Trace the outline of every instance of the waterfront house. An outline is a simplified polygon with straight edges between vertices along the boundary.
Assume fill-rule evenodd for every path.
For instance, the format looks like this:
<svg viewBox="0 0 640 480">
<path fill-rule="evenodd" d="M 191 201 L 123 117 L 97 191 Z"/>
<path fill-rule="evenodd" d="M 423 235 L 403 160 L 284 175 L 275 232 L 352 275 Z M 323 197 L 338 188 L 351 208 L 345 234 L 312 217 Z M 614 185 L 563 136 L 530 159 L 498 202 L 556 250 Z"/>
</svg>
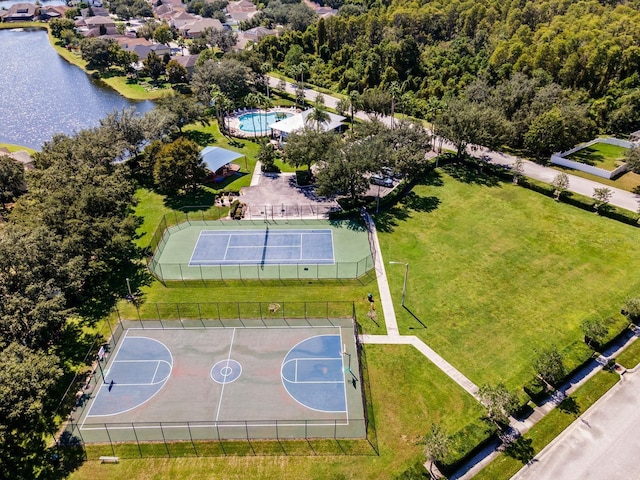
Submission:
<svg viewBox="0 0 640 480">
<path fill-rule="evenodd" d="M 3 21 L 6 22 L 29 21 L 33 21 L 40 8 L 35 5 L 28 3 L 16 3 L 10 7 L 4 16 Z"/>
</svg>

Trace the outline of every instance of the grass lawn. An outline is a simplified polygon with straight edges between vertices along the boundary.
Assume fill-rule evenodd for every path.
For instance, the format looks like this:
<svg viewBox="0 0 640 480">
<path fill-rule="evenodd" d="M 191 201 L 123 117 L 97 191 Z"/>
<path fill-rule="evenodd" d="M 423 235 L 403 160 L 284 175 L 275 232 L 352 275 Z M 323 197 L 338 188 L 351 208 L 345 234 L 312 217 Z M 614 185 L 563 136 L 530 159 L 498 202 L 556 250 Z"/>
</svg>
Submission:
<svg viewBox="0 0 640 480">
<path fill-rule="evenodd" d="M 478 419 L 483 411 L 474 400 L 411 346 L 369 345 L 366 349 L 380 456 L 234 457 L 180 458 L 153 458 L 137 460 L 123 460 L 118 465 L 103 465 L 96 461 L 88 461 L 76 472 L 71 475 L 70 480 L 95 480 L 121 478 L 132 480 L 149 480 L 156 479 L 189 480 L 214 478 L 237 479 L 259 478 L 266 479 L 391 479 L 423 459 L 421 446 L 416 444 L 416 439 L 428 431 L 432 423 L 440 423 L 447 432 L 452 434 L 471 427 L 482 429 L 483 423 Z"/>
<path fill-rule="evenodd" d="M 628 149 L 620 146 L 599 142 L 580 150 L 572 154 L 567 158 L 571 160 L 600 168 L 611 171 L 615 169 L 623 159 Z"/>
<path fill-rule="evenodd" d="M 520 470 L 529 459 L 536 455 L 611 388 L 618 382 L 620 377 L 614 373 L 601 371 L 592 378 L 540 421 L 528 432 L 510 449 L 500 455 L 473 478 L 477 480 L 507 480 Z"/>
<path fill-rule="evenodd" d="M 556 165 L 549 165 L 550 167 L 568 174 L 584 178 L 624 190 L 632 192 L 636 192 L 640 186 L 640 174 L 632 172 L 627 172 L 613 179 L 608 179 L 577 170 Z"/>
<path fill-rule="evenodd" d="M 628 323 L 618 312 L 625 299 L 640 290 L 640 280 L 634 272 L 640 267 L 640 258 L 632 254 L 640 238 L 640 230 L 552 200 L 525 189 L 466 172 L 457 180 L 441 171 L 403 200 L 403 204 L 378 216 L 377 221 L 384 260 L 410 263 L 405 306 L 413 313 L 396 308 L 401 332 L 417 335 L 477 384 L 504 382 L 510 388 L 520 388 L 533 378 L 532 363 L 537 351 L 554 345 L 567 354 L 566 363 L 575 367 L 591 354 L 583 341 L 582 321 L 592 318 L 609 319 L 610 332 L 621 331 Z M 404 270 L 400 265 L 386 265 L 392 294 L 398 305 L 402 293 Z"/>
<path fill-rule="evenodd" d="M 22 150 L 26 151 L 31 154 L 35 153 L 38 150 L 31 149 L 33 148 L 23 146 L 5 143 L 0 143 L 0 148 L 6 148 L 11 152 L 13 152 Z"/>
<path fill-rule="evenodd" d="M 628 369 L 633 369 L 640 364 L 640 341 L 636 340 L 630 345 L 616 358 L 616 362 Z"/>
</svg>

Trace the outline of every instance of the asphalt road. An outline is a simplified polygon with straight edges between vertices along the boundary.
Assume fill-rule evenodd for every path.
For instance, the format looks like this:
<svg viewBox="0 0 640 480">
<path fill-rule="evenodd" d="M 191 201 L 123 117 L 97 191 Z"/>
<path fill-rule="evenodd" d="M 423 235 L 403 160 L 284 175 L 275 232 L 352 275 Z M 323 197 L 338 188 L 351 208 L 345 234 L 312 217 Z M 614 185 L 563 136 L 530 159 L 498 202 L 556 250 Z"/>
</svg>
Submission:
<svg viewBox="0 0 640 480">
<path fill-rule="evenodd" d="M 640 402 L 640 373 L 626 373 L 621 381 L 534 458 L 532 463 L 521 470 L 511 480 L 586 480 L 590 479 L 623 480 L 640 479 Z"/>
<path fill-rule="evenodd" d="M 608 187 L 613 193 L 610 204 L 635 212 L 640 208 L 640 196 L 630 192 L 612 187 Z M 524 160 L 524 175 L 550 184 L 558 174 L 557 170 Z M 572 175 L 568 175 L 569 179 L 569 186 L 568 190 L 591 198 L 595 188 L 607 186 L 601 183 Z M 481 147 L 474 149 L 469 149 L 470 154 L 478 156 L 483 155 L 489 156 L 491 163 L 506 165 L 513 165 L 517 157 L 500 152 L 493 152 Z M 335 109 L 339 99 L 323 93 L 324 102 L 326 106 Z M 305 99 L 314 103 L 319 93 L 311 89 L 305 89 Z M 272 88 L 277 88 L 279 79 L 269 76 L 269 83 Z M 295 86 L 289 83 L 285 83 L 287 92 L 295 94 Z M 369 119 L 368 115 L 361 111 L 356 113 L 357 118 L 365 120 Z M 445 140 L 442 147 L 455 150 L 453 145 Z M 391 121 L 390 117 L 384 117 L 379 119 L 388 125 Z"/>
</svg>

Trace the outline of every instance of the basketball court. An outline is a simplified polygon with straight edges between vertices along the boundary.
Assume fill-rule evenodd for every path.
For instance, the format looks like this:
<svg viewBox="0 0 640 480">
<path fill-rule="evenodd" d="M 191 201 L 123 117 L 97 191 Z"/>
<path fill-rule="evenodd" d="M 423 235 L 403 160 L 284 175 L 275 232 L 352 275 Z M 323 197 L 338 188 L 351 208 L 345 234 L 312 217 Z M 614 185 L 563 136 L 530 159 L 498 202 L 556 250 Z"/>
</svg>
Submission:
<svg viewBox="0 0 640 480">
<path fill-rule="evenodd" d="M 361 438 L 366 437 L 361 386 L 353 327 L 350 321 L 341 321 L 331 326 L 316 327 L 196 328 L 129 328 L 125 330 L 114 349 L 101 363 L 104 381 L 99 383 L 77 419 L 75 425 L 85 443 L 235 439 L 316 438 Z"/>
</svg>

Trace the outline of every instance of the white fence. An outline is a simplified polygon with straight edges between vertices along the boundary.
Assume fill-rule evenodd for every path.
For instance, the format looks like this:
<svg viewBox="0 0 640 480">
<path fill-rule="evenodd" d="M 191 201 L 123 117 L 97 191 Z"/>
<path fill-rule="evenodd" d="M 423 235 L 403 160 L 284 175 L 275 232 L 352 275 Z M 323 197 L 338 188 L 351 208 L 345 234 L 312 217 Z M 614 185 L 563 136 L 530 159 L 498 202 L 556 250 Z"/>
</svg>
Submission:
<svg viewBox="0 0 640 480">
<path fill-rule="evenodd" d="M 586 143 L 577 146 L 564 152 L 552 154 L 550 161 L 551 163 L 578 170 L 604 178 L 610 179 L 619 175 L 627 170 L 627 165 L 624 163 L 612 171 L 570 160 L 567 157 L 581 150 L 589 147 L 597 143 L 602 143 L 614 145 L 625 148 L 630 148 L 634 145 L 629 141 L 610 137 L 604 137 L 602 138 L 597 138 Z"/>
</svg>

